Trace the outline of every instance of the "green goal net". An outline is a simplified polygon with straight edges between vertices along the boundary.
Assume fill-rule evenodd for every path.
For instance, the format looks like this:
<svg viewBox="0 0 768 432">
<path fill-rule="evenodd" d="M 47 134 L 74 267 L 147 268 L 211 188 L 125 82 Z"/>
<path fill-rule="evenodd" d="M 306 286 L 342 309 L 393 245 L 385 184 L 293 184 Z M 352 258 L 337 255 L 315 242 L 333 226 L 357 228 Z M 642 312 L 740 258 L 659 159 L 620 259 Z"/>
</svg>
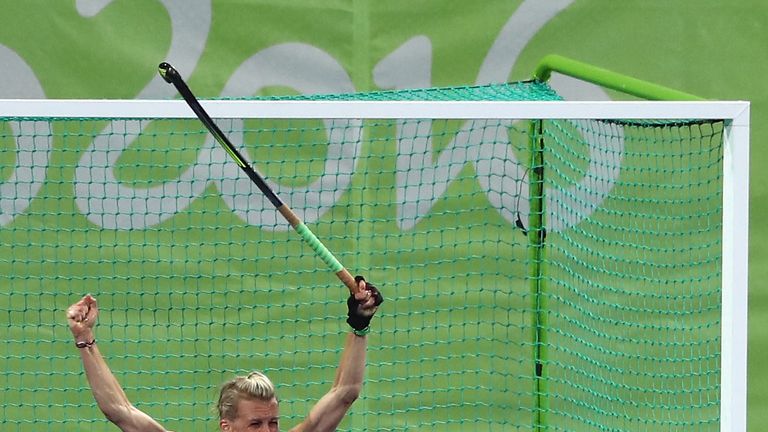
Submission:
<svg viewBox="0 0 768 432">
<path fill-rule="evenodd" d="M 727 144 L 732 142 L 733 112 L 700 102 L 671 112 L 663 105 L 571 104 L 540 81 L 496 85 L 362 94 L 205 101 L 223 131 L 347 268 L 380 286 L 386 300 L 373 322 L 363 394 L 342 424 L 341 430 L 616 431 L 716 431 L 724 424 L 723 408 L 734 400 L 731 386 L 725 326 L 733 324 L 725 290 L 733 290 L 723 237 L 729 228 Z M 87 292 L 96 296 L 101 310 L 96 335 L 101 351 L 133 403 L 172 430 L 207 431 L 218 428 L 213 406 L 222 381 L 255 369 L 265 371 L 277 384 L 284 430 L 298 423 L 332 383 L 346 331 L 346 290 L 179 101 L 2 101 L 0 111 L 0 323 L 7 336 L 0 341 L 0 428 L 4 431 L 101 431 L 108 427 L 93 400 L 66 323 L 64 309 Z"/>
</svg>

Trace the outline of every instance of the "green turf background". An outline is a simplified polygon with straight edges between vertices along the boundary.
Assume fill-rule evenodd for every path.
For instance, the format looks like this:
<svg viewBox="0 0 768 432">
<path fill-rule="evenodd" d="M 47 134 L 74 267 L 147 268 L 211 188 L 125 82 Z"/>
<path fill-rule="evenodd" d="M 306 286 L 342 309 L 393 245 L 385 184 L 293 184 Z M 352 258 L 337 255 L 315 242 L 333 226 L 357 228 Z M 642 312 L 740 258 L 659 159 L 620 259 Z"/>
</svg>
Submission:
<svg viewBox="0 0 768 432">
<path fill-rule="evenodd" d="M 763 169 L 767 154 L 761 148 L 768 135 L 764 121 L 768 108 L 768 84 L 764 78 L 767 71 L 768 5 L 758 0 L 713 1 L 709 0 L 648 1 L 576 0 L 538 31 L 521 54 L 508 76 L 514 79 L 527 78 L 542 55 L 556 53 L 711 99 L 752 101 L 751 201 L 750 206 L 749 429 L 757 431 L 768 422 L 768 416 L 762 408 L 768 404 L 768 370 L 764 368 L 768 329 L 766 270 L 762 264 L 768 257 L 761 240 L 768 236 L 761 222 L 768 210 L 762 199 L 768 191 L 768 177 Z M 487 1 L 481 6 L 462 1 L 392 1 L 384 3 L 346 0 L 328 2 L 300 1 L 290 3 L 265 1 L 215 1 L 212 6 L 213 22 L 203 53 L 195 70 L 189 71 L 190 81 L 203 96 L 217 96 L 237 66 L 254 53 L 276 43 L 301 41 L 324 49 L 345 69 L 357 91 L 377 88 L 371 75 L 375 65 L 412 37 L 425 34 L 432 41 L 431 84 L 436 85 L 474 83 L 489 48 L 520 1 Z M 155 67 L 168 51 L 171 35 L 168 16 L 160 2 L 148 0 L 114 1 L 92 19 L 77 15 L 74 2 L 36 1 L 0 1 L 0 44 L 13 49 L 30 66 L 48 98 L 134 98 L 155 75 Z M 62 301 L 70 297 L 46 299 L 54 308 L 32 314 L 20 311 L 7 315 L 12 340 L 15 322 L 29 320 L 57 321 Z M 15 293 L 34 288 L 22 284 L 7 288 L 3 295 L 12 305 Z M 47 377 L 39 375 L 18 375 L 26 386 L 29 380 L 42 385 Z M 12 346 L 13 350 L 35 350 L 20 338 Z M 28 370 L 43 371 L 47 365 L 23 364 Z M 78 220 L 55 220 L 58 225 L 77 226 Z M 72 232 L 87 243 L 90 234 L 85 230 Z M 115 250 L 116 257 L 130 258 L 130 250 Z M 7 370 L 21 370 L 22 365 L 9 360 Z M 61 160 L 76 160 L 73 153 L 59 153 Z M 174 250 L 157 250 L 158 256 L 173 256 Z M 66 335 L 59 329 L 51 329 L 47 337 Z M 92 283 L 85 274 L 68 275 Z M 62 272 L 51 268 L 51 278 L 62 276 Z M 58 172 L 51 178 L 66 177 L 72 173 Z M 15 267 L 16 274 L 31 270 Z M 168 346 L 169 358 L 173 356 L 173 346 Z M 55 181 L 45 187 L 56 190 Z M 119 260 L 113 266 L 129 266 Z M 121 309 L 117 297 L 113 309 Z M 15 403 L 4 399 L 5 407 Z M 73 143 L 74 150 L 85 145 Z"/>
</svg>

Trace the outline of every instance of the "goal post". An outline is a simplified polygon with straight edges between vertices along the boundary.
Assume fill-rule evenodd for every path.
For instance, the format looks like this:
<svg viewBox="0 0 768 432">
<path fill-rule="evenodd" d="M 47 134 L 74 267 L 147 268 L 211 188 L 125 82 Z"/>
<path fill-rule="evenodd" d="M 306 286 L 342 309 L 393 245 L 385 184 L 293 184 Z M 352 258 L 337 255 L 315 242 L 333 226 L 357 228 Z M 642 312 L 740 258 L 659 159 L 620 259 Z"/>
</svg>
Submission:
<svg viewBox="0 0 768 432">
<path fill-rule="evenodd" d="M 342 427 L 346 430 L 501 430 L 536 428 L 579 431 L 696 430 L 746 431 L 747 286 L 749 103 L 740 101 L 658 101 L 564 102 L 544 83 L 523 82 L 485 86 L 284 98 L 200 101 L 212 118 L 346 265 L 381 287 L 387 301 L 372 325 L 365 390 Z M 346 292 L 215 144 L 183 101 L 129 100 L 1 100 L 0 105 L 0 270 L 0 311 L 11 336 L 2 343 L 0 389 L 22 402 L 5 408 L 2 430 L 78 428 L 103 430 L 69 340 L 62 310 L 81 294 L 94 293 L 104 311 L 97 330 L 101 348 L 134 403 L 174 430 L 203 430 L 213 425 L 209 409 L 220 381 L 249 369 L 263 369 L 277 382 L 285 425 L 295 424 L 331 383 L 340 348 Z"/>
<path fill-rule="evenodd" d="M 723 220 L 723 317 L 722 328 L 737 333 L 723 338 L 722 366 L 724 373 L 721 381 L 723 400 L 721 406 L 721 430 L 746 430 L 746 387 L 747 351 L 746 334 L 748 309 L 746 289 L 738 293 L 727 287 L 748 287 L 748 265 L 748 232 L 747 221 L 735 217 L 734 210 L 748 213 L 749 203 L 749 108 L 748 103 L 727 120 L 727 132 L 724 137 L 725 142 L 742 142 L 737 148 L 725 143 L 723 194 L 724 207 Z M 703 101 L 703 98 L 555 54 L 551 54 L 542 59 L 534 72 L 534 79 L 547 82 L 553 72 L 562 74 L 597 85 L 647 100 L 690 101 Z M 730 251 L 741 244 L 740 252 L 736 253 Z M 735 317 L 733 322 L 727 317 Z M 736 171 L 743 174 L 735 175 Z"/>
<path fill-rule="evenodd" d="M 748 244 L 749 238 L 748 225 L 749 203 L 749 136 L 750 110 L 747 104 L 740 110 L 727 120 L 727 132 L 724 137 L 723 220 L 723 278 L 722 347 L 723 357 L 721 362 L 723 373 L 721 388 L 722 395 L 721 412 L 721 430 L 747 431 L 747 354 L 748 302 Z"/>
</svg>

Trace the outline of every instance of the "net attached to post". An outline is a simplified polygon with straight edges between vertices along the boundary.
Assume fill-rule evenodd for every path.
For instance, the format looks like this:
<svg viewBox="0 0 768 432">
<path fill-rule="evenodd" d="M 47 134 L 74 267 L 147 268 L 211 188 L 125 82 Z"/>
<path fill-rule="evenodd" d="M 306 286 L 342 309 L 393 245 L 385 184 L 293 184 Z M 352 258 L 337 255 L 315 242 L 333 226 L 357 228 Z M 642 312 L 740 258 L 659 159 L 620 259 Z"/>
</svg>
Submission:
<svg viewBox="0 0 768 432">
<path fill-rule="evenodd" d="M 372 326 L 364 391 L 341 426 L 342 430 L 401 430 L 704 431 L 719 428 L 723 122 L 694 120 L 660 121 L 543 120 L 538 128 L 519 120 L 398 119 L 241 119 L 218 120 L 221 128 L 347 268 L 379 286 L 387 299 Z M 90 118 L 2 118 L 0 125 L 0 239 L 0 322 L 6 332 L 1 351 L 2 431 L 104 430 L 106 422 L 94 403 L 65 322 L 64 309 L 86 292 L 99 300 L 101 312 L 96 335 L 108 362 L 132 402 L 172 430 L 204 431 L 217 427 L 211 409 L 222 381 L 255 369 L 264 370 L 278 386 L 283 428 L 296 425 L 332 384 L 345 333 L 345 290 L 195 120 L 149 118 L 113 119 L 96 112 Z M 446 100 L 501 101 L 560 100 L 545 83 L 523 82 L 477 87 L 277 98 L 283 100 L 353 101 Z"/>
</svg>

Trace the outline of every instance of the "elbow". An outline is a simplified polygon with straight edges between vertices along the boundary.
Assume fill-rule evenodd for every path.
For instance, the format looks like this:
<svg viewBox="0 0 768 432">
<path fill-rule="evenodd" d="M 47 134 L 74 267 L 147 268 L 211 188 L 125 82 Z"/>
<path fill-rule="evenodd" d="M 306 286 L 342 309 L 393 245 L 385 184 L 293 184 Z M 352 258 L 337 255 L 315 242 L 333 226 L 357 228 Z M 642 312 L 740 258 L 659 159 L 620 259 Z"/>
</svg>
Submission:
<svg viewBox="0 0 768 432">
<path fill-rule="evenodd" d="M 130 404 L 126 405 L 105 405 L 99 404 L 99 408 L 107 420 L 119 427 L 132 417 L 132 413 L 137 409 Z"/>
<path fill-rule="evenodd" d="M 362 384 L 351 384 L 342 386 L 336 389 L 339 398 L 344 405 L 350 406 L 359 398 L 362 390 Z"/>
</svg>

